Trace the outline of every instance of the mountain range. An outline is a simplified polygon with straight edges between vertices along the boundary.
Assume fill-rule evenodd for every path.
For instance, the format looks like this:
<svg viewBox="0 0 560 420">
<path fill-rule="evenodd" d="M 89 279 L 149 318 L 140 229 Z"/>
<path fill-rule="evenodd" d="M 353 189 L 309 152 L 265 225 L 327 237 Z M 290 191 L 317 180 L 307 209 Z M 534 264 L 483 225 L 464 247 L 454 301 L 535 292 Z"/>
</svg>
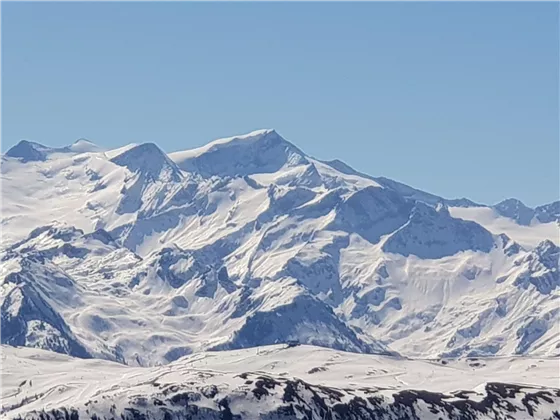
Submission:
<svg viewBox="0 0 560 420">
<path fill-rule="evenodd" d="M 200 148 L 166 154 L 154 143 L 134 144 L 109 150 L 82 139 L 69 146 L 55 148 L 24 140 L 1 155 L 0 327 L 3 371 L 2 416 L 14 419 L 272 419 L 430 419 L 559 418 L 560 389 L 553 373 L 560 354 L 559 259 L 560 201 L 531 209 L 513 198 L 488 206 L 470 200 L 443 198 L 383 177 L 375 177 L 356 171 L 342 161 L 324 161 L 311 157 L 273 130 L 263 130 L 215 141 Z"/>
<path fill-rule="evenodd" d="M 2 155 L 2 260 L 1 343 L 44 349 L 83 358 L 101 358 L 130 365 L 149 366 L 165 364 L 197 351 L 239 349 L 297 340 L 302 343 L 353 352 L 401 355 L 407 357 L 442 357 L 508 355 L 558 355 L 560 351 L 558 324 L 560 320 L 558 259 L 559 201 L 532 209 L 511 198 L 491 207 L 463 199 L 445 199 L 385 178 L 362 174 L 340 161 L 322 161 L 309 156 L 273 130 L 260 130 L 246 135 L 217 140 L 201 148 L 167 154 L 153 143 L 130 145 L 108 151 L 84 139 L 64 148 L 52 148 L 24 140 Z"/>
<path fill-rule="evenodd" d="M 198 149 L 166 154 L 151 142 L 107 151 L 83 139 L 63 149 L 22 141 L 2 155 L 2 343 L 42 348 L 76 356 L 102 358 L 140 366 L 167 363 L 194 351 L 233 349 L 274 344 L 288 340 L 360 353 L 395 353 L 416 357 L 531 354 L 558 355 L 560 343 L 555 327 L 559 322 L 558 227 L 560 201 L 532 209 L 513 199 L 488 207 L 466 199 L 450 200 L 420 191 L 395 181 L 361 174 L 340 161 L 325 162 L 312 158 L 272 130 L 260 130 L 247 135 L 218 140 Z"/>
</svg>

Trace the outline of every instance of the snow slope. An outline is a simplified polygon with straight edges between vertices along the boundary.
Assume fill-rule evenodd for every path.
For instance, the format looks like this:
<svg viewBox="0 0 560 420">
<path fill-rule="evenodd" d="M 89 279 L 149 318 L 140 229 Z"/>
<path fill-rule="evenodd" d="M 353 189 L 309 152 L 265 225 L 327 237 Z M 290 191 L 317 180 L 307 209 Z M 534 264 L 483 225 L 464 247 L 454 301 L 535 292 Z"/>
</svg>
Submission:
<svg viewBox="0 0 560 420">
<path fill-rule="evenodd" d="M 503 233 L 507 235 L 522 246 L 530 249 L 534 247 L 544 240 L 550 240 L 557 244 L 560 244 L 560 233 L 558 221 L 550 221 L 543 223 L 534 219 L 526 225 L 517 223 L 514 219 L 502 215 L 497 211 L 491 207 L 450 207 L 449 211 L 453 217 L 459 218 L 476 222 L 491 232 L 496 234 Z"/>
<path fill-rule="evenodd" d="M 468 216 L 468 211 L 483 212 L 486 208 L 465 200 L 445 200 L 390 180 L 362 175 L 340 162 L 323 162 L 312 158 L 272 130 L 264 130 L 216 141 L 202 148 L 167 155 L 154 144 L 131 145 L 108 151 L 87 143 L 56 149 L 24 141 L 2 156 L 2 217 L 1 288 L 2 343 L 41 348 L 82 357 L 102 358 L 132 365 L 152 366 L 171 362 L 182 356 L 204 350 L 227 350 L 274 344 L 296 339 L 303 343 L 359 353 L 388 353 L 395 351 L 407 356 L 424 357 L 471 355 L 559 355 L 560 343 L 558 331 L 559 312 L 558 246 L 546 239 L 559 230 L 549 222 L 523 226 L 516 224 L 505 229 Z M 539 214 L 554 215 L 553 204 Z"/>
<path fill-rule="evenodd" d="M 100 360 L 82 360 L 39 350 L 2 346 L 3 379 L 2 398 L 2 417 L 9 419 L 53 419 L 57 418 L 190 419 L 381 419 L 457 419 L 461 418 L 484 419 L 554 419 L 559 415 L 560 393 L 557 372 L 558 360 L 545 358 L 514 358 L 411 360 L 375 355 L 361 355 L 308 346 L 289 348 L 273 346 L 224 352 L 206 352 L 188 356 L 162 367 L 135 368 Z"/>
</svg>

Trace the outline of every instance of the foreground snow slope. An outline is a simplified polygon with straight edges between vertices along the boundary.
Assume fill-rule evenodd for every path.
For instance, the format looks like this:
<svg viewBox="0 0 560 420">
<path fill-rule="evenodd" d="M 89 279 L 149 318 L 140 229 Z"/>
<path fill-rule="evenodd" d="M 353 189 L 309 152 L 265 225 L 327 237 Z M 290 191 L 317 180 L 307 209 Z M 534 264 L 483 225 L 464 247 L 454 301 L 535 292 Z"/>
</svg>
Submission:
<svg viewBox="0 0 560 420">
<path fill-rule="evenodd" d="M 2 416 L 9 419 L 58 418 L 138 419 L 142 418 L 191 419 L 373 419 L 497 419 L 557 419 L 560 394 L 557 372 L 558 360 L 543 358 L 521 358 L 410 360 L 376 355 L 360 355 L 307 346 L 286 349 L 284 345 L 232 351 L 196 353 L 162 367 L 135 368 L 99 360 L 84 360 L 39 350 L 2 346 L 3 379 L 2 400 Z"/>
<path fill-rule="evenodd" d="M 102 358 L 132 365 L 150 366 L 169 363 L 182 356 L 203 350 L 226 350 L 273 344 L 295 339 L 303 343 L 360 353 L 387 353 L 395 351 L 407 356 L 426 357 L 470 355 L 558 355 L 560 350 L 558 301 L 560 286 L 558 272 L 557 209 L 554 203 L 532 211 L 511 202 L 493 208 L 533 238 L 520 244 L 497 227 L 455 211 L 460 208 L 488 209 L 467 200 L 447 200 L 390 180 L 361 174 L 340 162 L 323 162 L 311 157 L 270 129 L 217 141 L 198 149 L 166 154 L 154 144 L 134 144 L 108 151 L 84 141 L 62 148 L 52 148 L 24 141 L 2 156 L 2 245 L 0 259 L 2 343 L 47 349 L 76 356 Z"/>
</svg>

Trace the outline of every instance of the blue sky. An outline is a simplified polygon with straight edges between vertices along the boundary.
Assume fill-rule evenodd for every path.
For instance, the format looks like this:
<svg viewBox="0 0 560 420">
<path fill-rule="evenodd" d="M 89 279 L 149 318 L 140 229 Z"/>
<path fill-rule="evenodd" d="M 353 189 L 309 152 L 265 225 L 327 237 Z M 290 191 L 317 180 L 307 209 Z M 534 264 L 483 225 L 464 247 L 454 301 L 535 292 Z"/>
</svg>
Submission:
<svg viewBox="0 0 560 420">
<path fill-rule="evenodd" d="M 52 3 L 2 2 L 2 151 L 24 138 L 59 147 L 83 136 L 108 147 L 134 142 L 155 142 L 167 152 L 199 146 L 213 139 L 271 127 L 309 154 L 324 159 L 338 158 L 369 174 L 389 177 L 446 197 L 466 197 L 489 204 L 514 195 L 532 206 L 559 199 L 558 3 L 297 3 Z"/>
</svg>

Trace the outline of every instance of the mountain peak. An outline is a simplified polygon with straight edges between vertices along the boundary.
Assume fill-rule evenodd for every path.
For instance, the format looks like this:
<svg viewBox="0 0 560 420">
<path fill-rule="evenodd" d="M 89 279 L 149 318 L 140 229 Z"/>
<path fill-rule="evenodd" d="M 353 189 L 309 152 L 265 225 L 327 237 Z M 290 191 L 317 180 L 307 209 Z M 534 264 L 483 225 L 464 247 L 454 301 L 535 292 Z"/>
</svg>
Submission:
<svg viewBox="0 0 560 420">
<path fill-rule="evenodd" d="M 461 207 L 465 208 L 472 207 L 485 207 L 485 205 L 477 203 L 467 198 L 463 197 L 462 198 L 450 199 L 446 199 L 445 202 L 447 206 L 452 207 Z"/>
<path fill-rule="evenodd" d="M 295 147 L 285 140 L 273 129 L 259 129 L 246 134 L 223 138 L 217 139 L 208 143 L 205 145 L 198 148 L 172 153 L 172 155 L 179 157 L 192 157 L 199 156 L 205 153 L 214 151 L 226 147 L 245 144 L 245 145 L 266 140 L 271 141 L 275 140 L 279 142 L 282 141 Z"/>
<path fill-rule="evenodd" d="M 385 251 L 406 256 L 413 255 L 423 259 L 437 259 L 456 254 L 467 250 L 488 252 L 492 249 L 494 242 L 491 233 L 475 222 L 452 218 L 446 208 L 442 207 L 434 208 L 422 202 L 416 202 L 410 214 L 409 222 L 390 236 L 382 247 Z"/>
<path fill-rule="evenodd" d="M 103 149 L 94 143 L 87 139 L 83 138 L 79 138 L 67 148 L 73 152 L 80 153 L 95 152 L 99 152 L 103 150 Z"/>
<path fill-rule="evenodd" d="M 50 149 L 44 145 L 34 142 L 26 140 L 21 140 L 20 142 L 8 150 L 5 155 L 11 157 L 15 158 L 19 158 L 22 162 L 37 161 L 43 161 L 47 158 L 47 153 Z"/>
<path fill-rule="evenodd" d="M 559 247 L 550 240 L 546 239 L 539 243 L 535 249 L 535 253 L 537 253 L 541 255 L 547 255 L 558 254 L 560 251 L 560 247 Z"/>
<path fill-rule="evenodd" d="M 496 204 L 495 207 L 502 206 L 510 206 L 523 207 L 527 207 L 521 200 L 514 198 L 507 198 Z"/>
<path fill-rule="evenodd" d="M 539 206 L 535 208 L 536 218 L 542 223 L 547 223 L 555 221 L 560 221 L 560 200 L 551 203 Z"/>
<path fill-rule="evenodd" d="M 510 218 L 514 220 L 518 223 L 522 225 L 530 225 L 531 222 L 535 215 L 535 210 L 527 206 L 519 200 L 514 198 L 509 198 L 504 200 L 493 206 L 494 210 L 504 217 Z"/>
<path fill-rule="evenodd" d="M 45 161 L 50 154 L 57 153 L 76 153 L 99 152 L 103 149 L 86 139 L 80 138 L 70 145 L 62 147 L 49 147 L 42 144 L 26 140 L 22 140 L 17 144 L 8 150 L 5 155 L 11 157 L 20 159 L 23 163 L 35 161 Z"/>
<path fill-rule="evenodd" d="M 271 134 L 273 133 L 278 134 L 275 129 L 269 128 L 267 129 L 263 129 L 255 130 L 245 135 L 237 136 L 239 138 L 246 138 L 265 135 Z"/>
<path fill-rule="evenodd" d="M 109 160 L 115 164 L 125 167 L 132 172 L 141 174 L 148 178 L 159 179 L 165 172 L 165 177 L 161 179 L 166 179 L 178 182 L 182 180 L 182 176 L 179 169 L 157 145 L 153 143 L 144 143 L 130 148 L 121 153 Z"/>
<path fill-rule="evenodd" d="M 197 173 L 205 177 L 210 177 L 214 175 L 236 177 L 250 175 L 256 173 L 271 173 L 276 172 L 285 166 L 296 166 L 309 163 L 304 153 L 294 145 L 283 138 L 274 129 L 256 130 L 245 135 L 219 139 L 214 141 L 200 148 L 172 153 L 168 156 L 182 169 L 189 172 Z"/>
</svg>

